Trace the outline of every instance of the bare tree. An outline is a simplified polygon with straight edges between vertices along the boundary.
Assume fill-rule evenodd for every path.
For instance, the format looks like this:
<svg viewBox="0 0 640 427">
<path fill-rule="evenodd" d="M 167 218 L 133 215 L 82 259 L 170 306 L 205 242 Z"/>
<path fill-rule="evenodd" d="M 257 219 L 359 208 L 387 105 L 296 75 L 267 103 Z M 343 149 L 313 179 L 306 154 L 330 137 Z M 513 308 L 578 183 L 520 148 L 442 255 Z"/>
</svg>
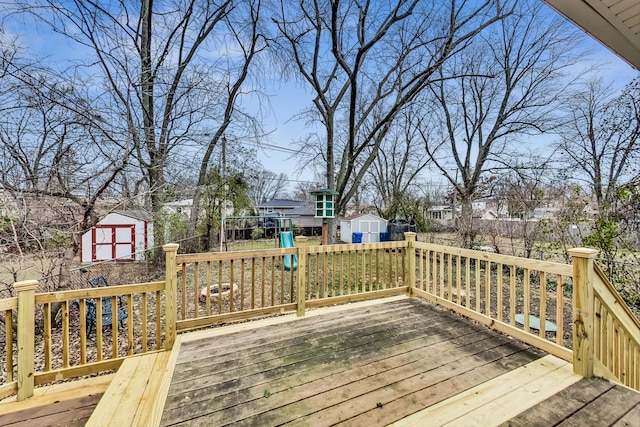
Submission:
<svg viewBox="0 0 640 427">
<path fill-rule="evenodd" d="M 379 153 L 367 171 L 368 179 L 372 182 L 369 187 L 374 194 L 370 198 L 374 203 L 379 215 L 387 219 L 396 218 L 400 212 L 405 211 L 407 202 L 415 207 L 417 178 L 422 170 L 427 164 L 429 160 L 413 120 L 413 111 L 407 110 L 400 113 L 398 118 L 394 123 L 393 128 L 381 144 Z"/>
<path fill-rule="evenodd" d="M 519 255 L 517 250 L 522 243 L 525 257 L 530 258 L 537 243 L 542 235 L 543 231 L 543 223 L 539 218 L 535 218 L 536 209 L 546 206 L 553 198 L 552 192 L 549 186 L 549 177 L 553 176 L 550 169 L 551 158 L 541 159 L 532 154 L 522 160 L 515 160 L 510 168 L 499 175 L 492 186 L 491 194 L 499 201 L 498 214 L 502 204 L 508 211 L 510 221 L 493 221 L 497 228 L 493 230 L 492 236 L 496 252 L 500 252 L 496 237 L 503 235 L 511 239 L 512 255 Z M 516 218 L 520 221 L 512 221 Z"/>
<path fill-rule="evenodd" d="M 597 202 L 598 208 L 601 212 L 613 203 L 619 187 L 640 177 L 640 169 L 637 164 L 640 159 L 640 78 L 636 78 L 625 87 L 619 96 L 614 97 L 610 87 L 597 80 L 586 82 L 582 90 L 572 93 L 568 106 L 569 122 L 562 130 L 562 141 L 558 146 L 565 156 L 567 170 L 572 172 L 572 178 L 582 178 L 590 188 Z M 575 173 L 576 169 L 582 173 L 577 177 Z"/>
<path fill-rule="evenodd" d="M 342 214 L 357 190 L 364 176 L 378 154 L 380 146 L 400 111 L 431 83 L 433 74 L 451 57 L 463 50 L 470 41 L 484 29 L 508 13 L 503 10 L 499 1 L 463 2 L 425 2 L 400 0 L 383 3 L 353 0 L 314 1 L 300 0 L 295 5 L 281 0 L 279 13 L 274 20 L 281 35 L 280 46 L 291 71 L 312 90 L 315 96 L 313 113 L 322 125 L 325 133 L 322 149 L 317 152 L 324 166 L 326 185 L 339 193 L 336 199 L 336 211 Z M 336 241 L 336 221 L 330 223 L 330 241 Z"/>
<path fill-rule="evenodd" d="M 321 179 L 316 180 L 318 181 L 301 181 L 297 182 L 292 192 L 291 196 L 293 199 L 306 202 L 310 204 L 314 203 L 315 199 L 311 192 L 318 189 L 321 189 L 323 185 Z"/>
<path fill-rule="evenodd" d="M 548 15 L 540 2 L 520 0 L 514 13 L 483 33 L 483 37 L 474 39 L 472 48 L 466 50 L 439 72 L 441 79 L 430 87 L 433 99 L 432 110 L 427 113 L 437 115 L 428 119 L 440 123 L 442 127 L 425 126 L 423 131 L 429 156 L 445 178 L 454 186 L 462 208 L 461 217 L 458 225 L 464 247 L 472 247 L 476 232 L 472 219 L 472 203 L 478 192 L 483 175 L 498 164 L 509 163 L 514 156 L 516 138 L 547 131 L 557 126 L 557 116 L 554 112 L 567 81 L 562 74 L 578 61 L 575 33 L 559 18 Z M 439 143 L 433 144 L 434 134 L 441 138 Z M 459 75 L 457 79 L 445 79 L 449 75 Z"/>
<path fill-rule="evenodd" d="M 18 249 L 22 244 L 25 250 L 34 249 L 44 252 L 47 242 L 44 233 L 37 231 L 49 227 L 62 232 L 68 242 L 60 263 L 57 285 L 64 289 L 67 285 L 71 260 L 78 254 L 80 235 L 97 223 L 97 203 L 129 161 L 129 152 L 109 138 L 108 125 L 85 110 L 84 96 L 53 71 L 13 62 L 7 66 L 0 95 L 4 109 L 0 125 L 0 181 L 4 190 L 10 193 L 15 203 L 24 231 L 24 238 L 17 241 Z"/>
<path fill-rule="evenodd" d="M 254 208 L 264 202 L 283 196 L 286 191 L 287 175 L 283 173 L 278 174 L 264 168 L 260 165 L 256 165 L 256 167 L 249 171 L 245 171 L 245 175 L 248 183 L 248 193 Z"/>
<path fill-rule="evenodd" d="M 94 90 L 88 92 L 92 109 L 105 115 L 104 119 L 118 124 L 124 141 L 130 144 L 143 175 L 149 196 L 149 205 L 154 215 L 159 212 L 167 178 L 166 170 L 169 162 L 198 156 L 197 146 L 202 147 L 200 153 L 204 169 L 201 175 L 207 173 L 207 159 L 232 119 L 237 114 L 236 107 L 248 66 L 257 50 L 256 25 L 260 0 L 173 0 L 159 4 L 152 1 L 106 3 L 92 0 L 76 0 L 62 3 L 50 0 L 16 1 L 19 12 L 32 14 L 51 28 L 92 53 L 86 60 L 74 58 L 76 65 L 70 69 L 76 75 L 89 75 Z M 156 229 L 155 243 L 162 243 L 163 231 Z M 182 152 L 180 157 L 173 156 L 179 146 Z"/>
</svg>

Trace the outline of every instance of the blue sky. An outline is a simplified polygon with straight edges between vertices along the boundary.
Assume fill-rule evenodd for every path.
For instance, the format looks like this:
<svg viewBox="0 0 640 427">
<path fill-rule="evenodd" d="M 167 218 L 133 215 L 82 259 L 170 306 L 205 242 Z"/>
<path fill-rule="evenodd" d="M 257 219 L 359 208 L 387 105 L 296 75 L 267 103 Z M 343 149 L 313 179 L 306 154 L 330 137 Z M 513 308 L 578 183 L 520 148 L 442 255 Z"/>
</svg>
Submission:
<svg viewBox="0 0 640 427">
<path fill-rule="evenodd" d="M 296 148 L 293 144 L 313 131 L 307 127 L 305 120 L 295 118 L 299 113 L 310 105 L 312 96 L 294 82 L 286 82 L 268 90 L 271 104 L 271 112 L 265 119 L 265 129 L 271 132 L 265 140 L 268 145 L 259 150 L 259 158 L 265 167 L 277 173 L 286 173 L 292 181 L 292 187 L 296 180 L 314 180 L 314 170 L 309 165 L 310 157 L 292 158 L 289 149 Z M 60 65 L 86 54 L 82 48 L 60 36 L 52 34 L 41 26 L 36 26 L 26 18 L 4 19 L 3 28 L 8 35 L 18 36 L 18 40 L 28 53 L 45 59 L 45 62 Z M 585 33 L 582 33 L 585 47 L 592 49 L 592 59 L 600 65 L 595 73 L 607 83 L 611 83 L 615 89 L 621 88 L 640 73 Z M 437 181 L 441 179 L 438 174 L 431 178 Z M 283 147 L 278 149 L 273 147 Z"/>
</svg>

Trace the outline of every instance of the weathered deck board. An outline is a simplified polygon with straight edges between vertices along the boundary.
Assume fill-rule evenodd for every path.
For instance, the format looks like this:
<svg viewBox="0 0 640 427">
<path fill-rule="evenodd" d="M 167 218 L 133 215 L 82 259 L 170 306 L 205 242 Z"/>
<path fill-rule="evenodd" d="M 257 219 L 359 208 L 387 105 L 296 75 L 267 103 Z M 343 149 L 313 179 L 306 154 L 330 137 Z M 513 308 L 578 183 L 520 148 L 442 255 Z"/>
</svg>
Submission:
<svg viewBox="0 0 640 427">
<path fill-rule="evenodd" d="M 224 336 L 205 342 L 193 342 L 194 354 L 190 353 L 190 343 L 183 343 L 181 356 L 178 361 L 162 421 L 163 426 L 185 422 L 193 425 L 221 425 L 230 423 L 249 425 L 270 425 L 293 421 L 300 424 L 324 425 L 342 421 L 355 425 L 369 423 L 380 425 L 395 421 L 425 407 L 425 401 L 436 402 L 538 358 L 541 354 L 508 337 L 493 333 L 447 312 L 415 300 L 405 300 L 373 307 L 298 321 L 270 328 L 236 334 L 227 341 Z"/>
<path fill-rule="evenodd" d="M 15 412 L 11 414 L 4 415 L 0 415 L 0 425 L 4 427 L 11 427 L 56 426 L 84 426 L 93 411 L 101 396 L 100 394 L 95 394 L 65 401 L 33 409 Z"/>
<path fill-rule="evenodd" d="M 113 377 L 113 374 L 44 387 L 36 389 L 34 398 L 21 402 L 15 402 L 15 396 L 0 403 L 0 426 L 39 426 L 39 427 L 64 425 L 69 426 L 84 426 Z"/>
</svg>

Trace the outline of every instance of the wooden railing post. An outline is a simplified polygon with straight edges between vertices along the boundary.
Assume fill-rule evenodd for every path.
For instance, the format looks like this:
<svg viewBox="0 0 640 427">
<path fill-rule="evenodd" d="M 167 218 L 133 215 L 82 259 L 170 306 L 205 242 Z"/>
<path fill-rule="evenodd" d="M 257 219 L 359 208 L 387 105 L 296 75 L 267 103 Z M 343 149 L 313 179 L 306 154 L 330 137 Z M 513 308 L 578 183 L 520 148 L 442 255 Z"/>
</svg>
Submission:
<svg viewBox="0 0 640 427">
<path fill-rule="evenodd" d="M 177 287 L 176 256 L 179 245 L 175 243 L 170 243 L 163 246 L 165 253 L 166 272 L 165 285 L 165 327 L 166 331 L 165 348 L 171 350 L 175 341 L 176 337 L 177 303 Z"/>
<path fill-rule="evenodd" d="M 298 247 L 297 278 L 297 317 L 304 317 L 305 313 L 306 297 L 306 259 L 307 251 L 306 247 Z"/>
<path fill-rule="evenodd" d="M 589 248 L 575 248 L 568 251 L 572 257 L 573 273 L 573 360 L 574 372 L 586 378 L 593 377 L 594 351 L 594 292 L 593 288 L 594 280 L 594 258 L 599 254 L 597 250 Z"/>
<path fill-rule="evenodd" d="M 404 233 L 407 244 L 408 269 L 407 286 L 407 295 L 411 298 L 413 294 L 413 290 L 416 285 L 416 278 L 415 271 L 416 267 L 415 250 L 414 242 L 416 241 L 416 232 L 406 232 Z"/>
<path fill-rule="evenodd" d="M 35 319 L 35 291 L 38 284 L 38 280 L 29 280 L 14 283 L 14 288 L 18 294 L 17 342 L 18 347 L 17 370 L 17 400 L 20 401 L 28 399 L 34 395 L 34 379 L 35 369 L 34 365 Z"/>
</svg>

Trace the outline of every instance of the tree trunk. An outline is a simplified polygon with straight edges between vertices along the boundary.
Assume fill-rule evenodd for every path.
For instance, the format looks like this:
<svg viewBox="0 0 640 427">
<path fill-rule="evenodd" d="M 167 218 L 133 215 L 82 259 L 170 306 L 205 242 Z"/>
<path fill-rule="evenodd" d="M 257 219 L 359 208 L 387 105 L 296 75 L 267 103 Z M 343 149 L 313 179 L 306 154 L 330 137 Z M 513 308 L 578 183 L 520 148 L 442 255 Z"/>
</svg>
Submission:
<svg viewBox="0 0 640 427">
<path fill-rule="evenodd" d="M 459 223 L 459 233 L 462 239 L 462 246 L 465 248 L 471 249 L 474 243 L 476 232 L 474 229 L 473 220 L 472 198 L 468 195 L 464 194 L 461 201 L 461 215 Z"/>
</svg>

